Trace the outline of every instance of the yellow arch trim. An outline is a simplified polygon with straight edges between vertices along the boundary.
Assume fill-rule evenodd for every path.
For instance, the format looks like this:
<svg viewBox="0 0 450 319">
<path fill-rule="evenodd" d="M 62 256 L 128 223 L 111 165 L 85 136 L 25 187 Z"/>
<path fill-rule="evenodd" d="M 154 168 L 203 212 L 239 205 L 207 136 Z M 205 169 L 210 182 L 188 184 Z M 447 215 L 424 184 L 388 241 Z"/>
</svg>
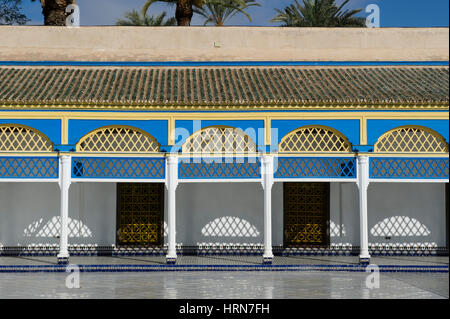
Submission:
<svg viewBox="0 0 450 319">
<path fill-rule="evenodd" d="M 392 129 L 386 132 L 380 136 L 374 146 L 374 152 L 382 152 L 380 151 L 379 150 L 379 146 L 378 146 L 381 140 L 385 138 L 394 132 L 403 129 L 416 129 L 427 132 L 433 136 L 438 139 L 443 146 L 444 149 L 448 154 L 449 150 L 449 144 L 448 144 L 443 136 L 434 130 L 427 127 L 416 125 L 403 125 L 405 126 L 400 126 Z M 435 153 L 435 151 L 428 151 L 431 153 Z M 396 151 L 398 152 L 402 152 L 401 149 L 400 151 Z"/>
<path fill-rule="evenodd" d="M 327 126 L 319 125 L 307 125 L 305 126 L 299 127 L 293 130 L 288 133 L 283 137 L 278 145 L 279 151 L 280 152 L 290 152 L 294 153 L 297 151 L 288 151 L 290 150 L 285 151 L 281 150 L 281 146 L 285 141 L 298 132 L 302 130 L 309 129 L 314 129 L 314 128 L 332 132 L 335 135 L 342 139 L 347 147 L 347 152 L 352 152 L 352 144 L 351 144 L 346 136 L 337 130 L 333 128 Z M 318 150 L 312 152 L 325 152 L 329 153 L 332 151 L 324 150 Z M 344 152 L 338 152 L 334 151 L 333 153 L 346 153 Z"/>
<path fill-rule="evenodd" d="M 54 147 L 54 143 L 50 140 L 50 138 L 40 131 L 29 126 L 24 125 L 20 124 L 10 123 L 3 123 L 5 124 L 0 124 L 0 129 L 5 127 L 10 128 L 21 128 L 29 131 L 39 136 L 45 141 L 49 143 L 50 146 L 47 150 L 46 148 L 42 149 L 26 151 L 11 150 L 11 152 L 19 152 L 17 153 L 26 152 L 53 152 Z M 0 143 L 5 143 L 0 140 Z M 10 151 L 5 151 L 8 152 Z"/>
<path fill-rule="evenodd" d="M 157 152 L 159 152 L 161 147 L 160 143 L 153 136 L 147 132 L 141 129 L 132 126 L 120 125 L 108 125 L 96 129 L 88 133 L 82 137 L 80 139 L 76 145 L 76 151 L 79 152 L 91 152 L 89 151 L 81 151 L 80 148 L 81 144 L 94 135 L 95 135 L 99 132 L 104 131 L 111 129 L 124 129 L 132 131 L 139 133 L 143 135 L 157 145 Z M 122 153 L 126 153 L 126 151 L 116 150 L 112 152 Z M 96 151 L 91 151 L 94 152 Z"/>
</svg>

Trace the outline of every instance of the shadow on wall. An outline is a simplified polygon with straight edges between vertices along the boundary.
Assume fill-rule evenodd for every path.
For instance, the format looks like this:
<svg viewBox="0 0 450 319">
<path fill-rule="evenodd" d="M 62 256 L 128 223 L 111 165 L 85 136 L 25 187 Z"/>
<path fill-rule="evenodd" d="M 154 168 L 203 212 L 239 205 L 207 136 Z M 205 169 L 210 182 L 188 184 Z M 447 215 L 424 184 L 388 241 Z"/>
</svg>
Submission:
<svg viewBox="0 0 450 319">
<path fill-rule="evenodd" d="M 431 233 L 427 227 L 416 219 L 405 216 L 392 216 L 394 217 L 386 218 L 379 222 L 371 228 L 370 232 L 372 236 L 379 237 L 410 237 L 429 236 Z"/>
<path fill-rule="evenodd" d="M 40 219 L 32 223 L 23 231 L 24 237 L 54 238 L 59 237 L 60 233 L 60 225 L 61 225 L 59 216 L 55 216 L 45 223 L 44 222 L 43 218 Z M 90 229 L 80 221 L 73 219 L 69 217 L 68 219 L 69 237 L 84 238 L 92 237 L 92 233 Z"/>
<path fill-rule="evenodd" d="M 346 233 L 344 225 L 339 225 L 335 223 L 332 221 L 330 221 L 330 237 L 341 237 L 346 236 Z"/>
<path fill-rule="evenodd" d="M 215 219 L 204 226 L 201 231 L 202 236 L 207 237 L 224 237 L 241 238 L 258 237 L 260 233 L 257 228 L 244 219 L 238 217 L 228 216 L 224 216 Z M 167 222 L 164 222 L 164 237 L 168 236 L 168 229 Z"/>
<path fill-rule="evenodd" d="M 248 221 L 237 217 L 227 216 L 217 218 L 204 226 L 201 231 L 202 235 L 206 237 L 258 237 L 260 233 L 255 226 L 251 225 Z"/>
</svg>

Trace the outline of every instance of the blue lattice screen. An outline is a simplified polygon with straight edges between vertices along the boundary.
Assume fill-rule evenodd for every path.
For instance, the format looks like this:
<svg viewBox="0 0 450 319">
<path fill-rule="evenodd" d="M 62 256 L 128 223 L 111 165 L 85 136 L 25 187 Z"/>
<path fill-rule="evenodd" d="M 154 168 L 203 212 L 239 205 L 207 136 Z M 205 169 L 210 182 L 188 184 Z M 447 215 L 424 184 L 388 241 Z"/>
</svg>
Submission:
<svg viewBox="0 0 450 319">
<path fill-rule="evenodd" d="M 388 178 L 411 179 L 449 179 L 449 158 L 370 158 L 370 178 Z"/>
<path fill-rule="evenodd" d="M 329 157 L 280 157 L 278 160 L 278 165 L 275 165 L 276 172 L 275 173 L 275 178 L 356 178 L 356 162 L 355 158 Z"/>
<path fill-rule="evenodd" d="M 57 157 L 0 157 L 0 178 L 58 178 L 59 166 L 59 161 Z"/>
<path fill-rule="evenodd" d="M 72 158 L 72 178 L 112 178 L 135 179 L 161 179 L 165 178 L 165 158 L 114 158 L 94 157 Z"/>
<path fill-rule="evenodd" d="M 181 158 L 179 164 L 179 179 L 191 179 L 202 178 L 206 179 L 215 178 L 221 179 L 226 178 L 244 178 L 248 179 L 253 178 L 260 178 L 261 174 L 260 170 L 261 164 L 259 158 L 244 158 L 217 158 L 211 159 Z"/>
</svg>

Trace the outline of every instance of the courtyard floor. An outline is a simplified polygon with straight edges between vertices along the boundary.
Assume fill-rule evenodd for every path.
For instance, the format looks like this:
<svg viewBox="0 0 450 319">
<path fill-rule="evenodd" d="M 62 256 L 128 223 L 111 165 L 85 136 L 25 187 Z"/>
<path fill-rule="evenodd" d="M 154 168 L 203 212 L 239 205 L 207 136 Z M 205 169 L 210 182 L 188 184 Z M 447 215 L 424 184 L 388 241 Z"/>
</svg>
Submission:
<svg viewBox="0 0 450 319">
<path fill-rule="evenodd" d="M 72 256 L 69 263 L 77 265 L 81 268 L 79 289 L 70 289 L 65 286 L 69 274 L 64 266 L 58 266 L 54 256 L 40 256 L 0 257 L 0 299 L 19 298 L 35 299 L 48 298 L 98 298 L 102 299 L 125 298 L 204 299 L 269 299 L 344 298 L 435 299 L 449 298 L 448 257 L 379 256 L 371 258 L 371 264 L 380 266 L 380 288 L 368 289 L 365 282 L 369 275 L 359 263 L 357 256 L 275 256 L 272 266 L 263 266 L 261 256 L 179 256 L 175 266 L 165 265 L 165 256 L 144 256 L 86 257 Z"/>
<path fill-rule="evenodd" d="M 318 272 L 314 271 L 296 272 L 207 272 L 148 272 L 138 273 L 134 272 L 120 273 L 80 273 L 80 289 L 70 289 L 66 287 L 67 273 L 0 273 L 0 299 L 15 298 L 19 299 L 64 298 L 92 298 L 101 299 L 124 298 L 192 299 L 307 299 L 311 298 L 318 299 L 340 298 L 353 299 L 449 299 L 448 273 L 380 273 L 380 288 L 368 289 L 365 283 L 368 274 L 360 272 Z"/>
</svg>

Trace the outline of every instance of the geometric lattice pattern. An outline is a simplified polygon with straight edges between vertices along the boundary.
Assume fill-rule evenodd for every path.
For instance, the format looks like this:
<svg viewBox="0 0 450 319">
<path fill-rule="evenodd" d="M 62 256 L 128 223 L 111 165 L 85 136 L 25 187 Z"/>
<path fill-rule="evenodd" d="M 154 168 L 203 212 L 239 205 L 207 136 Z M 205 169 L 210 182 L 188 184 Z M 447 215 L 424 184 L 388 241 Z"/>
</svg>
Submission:
<svg viewBox="0 0 450 319">
<path fill-rule="evenodd" d="M 119 244 L 129 244 L 133 245 L 140 244 L 146 244 L 161 245 L 163 236 L 164 197 L 164 185 L 151 183 L 118 183 L 118 196 L 117 200 L 118 204 L 117 235 Z"/>
<path fill-rule="evenodd" d="M 260 168 L 261 166 L 259 158 L 251 158 L 245 157 L 238 160 L 231 158 L 222 159 L 224 158 L 215 159 L 216 161 L 201 159 L 189 158 L 191 159 L 180 159 L 179 170 L 179 179 L 191 179 L 202 178 L 206 179 L 211 178 L 260 178 L 261 176 Z"/>
<path fill-rule="evenodd" d="M 53 146 L 50 140 L 41 133 L 31 128 L 26 127 L 21 125 L 0 125 L 0 152 L 53 152 Z"/>
<path fill-rule="evenodd" d="M 285 235 L 285 244 L 289 246 L 294 245 L 328 245 L 327 223 L 328 225 L 329 183 L 284 183 Z"/>
<path fill-rule="evenodd" d="M 371 235 L 376 236 L 401 236 L 405 237 L 412 236 L 427 236 L 431 233 L 428 228 L 416 219 L 405 216 L 392 216 L 394 217 L 387 218 L 373 226 L 370 231 Z"/>
<path fill-rule="evenodd" d="M 370 178 L 386 178 L 413 179 L 417 178 L 428 179 L 449 179 L 449 158 L 378 158 L 374 157 L 370 159 Z"/>
<path fill-rule="evenodd" d="M 0 157 L 0 178 L 58 178 L 59 168 L 59 161 L 57 157 Z"/>
<path fill-rule="evenodd" d="M 257 148 L 253 140 L 241 130 L 233 127 L 223 127 L 219 126 L 217 127 L 211 127 L 205 128 L 195 133 L 190 137 L 187 140 L 183 145 L 182 149 L 183 153 L 198 153 L 207 154 L 230 153 L 241 153 L 256 152 Z"/>
<path fill-rule="evenodd" d="M 57 238 L 60 234 L 61 225 L 60 220 L 61 220 L 60 216 L 54 216 L 45 223 L 43 217 L 33 222 L 24 230 L 23 235 L 25 237 L 38 237 Z M 92 237 L 92 232 L 87 225 L 84 224 L 81 220 L 73 219 L 69 217 L 68 220 L 68 236 L 74 238 L 83 238 Z"/>
<path fill-rule="evenodd" d="M 72 158 L 72 178 L 120 178 L 147 179 L 151 178 L 158 179 L 163 179 L 165 176 L 165 158 L 106 158 L 100 157 L 78 158 Z"/>
<path fill-rule="evenodd" d="M 436 133 L 428 129 L 420 127 L 410 126 L 412 127 L 400 127 L 390 131 L 381 136 L 375 145 L 375 152 L 428 152 L 432 153 L 439 152 L 448 152 L 449 150 L 448 145 L 442 137 Z"/>
<path fill-rule="evenodd" d="M 283 138 L 279 146 L 279 152 L 351 152 L 352 148 L 350 142 L 340 133 L 332 129 L 320 126 L 308 126 L 296 130 L 290 133 Z"/>
<path fill-rule="evenodd" d="M 201 231 L 202 235 L 206 237 L 232 237 L 236 238 L 245 237 L 258 237 L 260 233 L 257 228 L 245 220 L 237 217 L 231 216 L 224 216 L 215 219 L 204 226 Z"/>
<path fill-rule="evenodd" d="M 317 178 L 356 178 L 356 163 L 355 158 L 325 157 L 278 157 L 278 167 L 275 173 L 275 178 L 306 178 L 310 177 Z"/>
<path fill-rule="evenodd" d="M 125 153 L 134 152 L 132 153 L 143 152 L 147 153 L 152 152 L 159 152 L 160 148 L 159 144 L 152 136 L 141 130 L 135 128 L 118 126 L 108 126 L 110 127 L 101 128 L 93 131 L 82 138 L 77 145 L 77 152 L 116 152 Z"/>
</svg>

